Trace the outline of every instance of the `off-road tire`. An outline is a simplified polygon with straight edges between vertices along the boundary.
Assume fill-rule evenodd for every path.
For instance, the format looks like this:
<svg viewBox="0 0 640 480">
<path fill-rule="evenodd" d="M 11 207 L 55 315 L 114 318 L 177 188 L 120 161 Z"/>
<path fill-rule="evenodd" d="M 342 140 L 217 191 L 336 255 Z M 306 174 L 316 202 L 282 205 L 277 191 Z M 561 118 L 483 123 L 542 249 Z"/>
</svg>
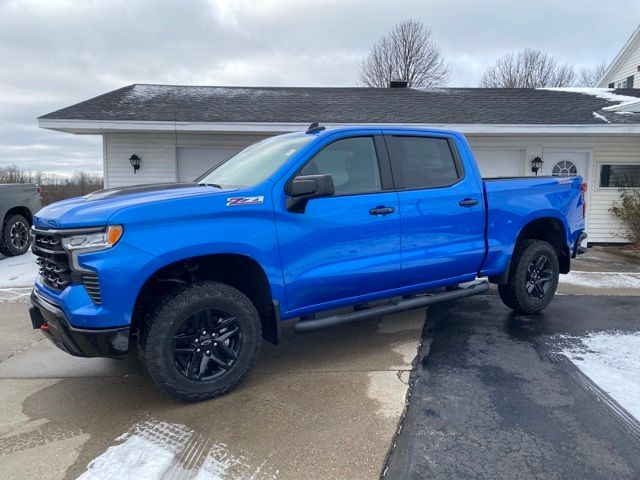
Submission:
<svg viewBox="0 0 640 480">
<path fill-rule="evenodd" d="M 498 286 L 501 301 L 508 307 L 521 314 L 532 314 L 541 311 L 547 307 L 555 294 L 559 278 L 559 265 L 557 253 L 551 244 L 545 241 L 528 239 L 518 243 L 513 254 L 507 283 Z M 542 298 L 536 300 L 530 296 L 526 289 L 527 279 L 527 270 L 533 261 L 542 255 L 546 256 L 549 261 L 549 265 L 552 275 L 548 289 Z"/>
<path fill-rule="evenodd" d="M 148 317 L 138 339 L 138 354 L 141 362 L 155 385 L 162 391 L 177 399 L 187 402 L 197 402 L 213 398 L 227 393 L 244 377 L 255 363 L 259 353 L 262 339 L 260 318 L 252 302 L 242 293 L 233 287 L 219 282 L 202 281 L 183 286 L 172 291 L 163 298 Z M 234 364 L 222 377 L 206 381 L 195 381 L 184 376 L 175 364 L 171 348 L 174 335 L 189 316 L 195 313 L 210 308 L 222 308 L 235 316 L 243 336 L 242 347 Z"/>
<path fill-rule="evenodd" d="M 6 218 L 2 226 L 0 233 L 0 254 L 9 257 L 21 255 L 27 252 L 31 243 L 29 235 L 27 238 L 26 246 L 21 249 L 16 247 L 12 242 L 11 235 L 12 227 L 20 223 L 24 224 L 28 229 L 30 225 L 29 221 L 23 215 L 15 214 L 17 215 L 12 215 Z"/>
</svg>

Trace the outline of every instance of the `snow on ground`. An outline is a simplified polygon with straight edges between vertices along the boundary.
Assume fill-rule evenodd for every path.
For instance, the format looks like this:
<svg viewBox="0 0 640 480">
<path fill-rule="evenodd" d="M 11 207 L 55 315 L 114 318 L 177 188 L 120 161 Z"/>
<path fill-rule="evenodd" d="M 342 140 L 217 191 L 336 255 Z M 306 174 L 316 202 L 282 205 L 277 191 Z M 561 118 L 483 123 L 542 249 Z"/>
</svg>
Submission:
<svg viewBox="0 0 640 480">
<path fill-rule="evenodd" d="M 570 345 L 564 348 L 561 353 L 567 357 L 586 375 L 631 414 L 640 420 L 640 332 L 631 333 L 613 332 L 597 332 L 581 338 L 562 336 L 561 341 Z"/>
<path fill-rule="evenodd" d="M 560 275 L 560 283 L 595 288 L 623 288 L 640 289 L 640 273 L 632 273 L 624 272 L 620 273 L 614 272 L 589 272 L 573 271 L 565 275 Z"/>
<path fill-rule="evenodd" d="M 37 266 L 35 262 L 35 256 L 30 250 L 23 255 L 14 257 L 5 257 L 0 256 L 0 288 L 6 288 L 25 287 L 33 285 L 37 274 Z"/>
<path fill-rule="evenodd" d="M 540 90 L 548 90 L 573 93 L 579 93 L 593 96 L 612 102 L 617 102 L 617 104 L 605 107 L 601 110 L 607 110 L 611 111 L 622 110 L 626 107 L 631 107 L 632 105 L 640 103 L 640 98 L 631 96 L 621 95 L 614 93 L 614 89 L 606 88 L 583 88 L 561 87 L 557 87 L 555 88 L 540 88 Z"/>
<path fill-rule="evenodd" d="M 267 475 L 266 461 L 256 468 L 249 465 L 244 458 L 233 455 L 224 443 L 213 443 L 187 426 L 165 422 L 146 421 L 134 425 L 128 432 L 116 439 L 118 444 L 110 447 L 102 454 L 90 462 L 85 471 L 77 480 L 159 480 L 167 478 L 193 478 L 197 480 L 276 479 L 277 473 Z"/>
</svg>

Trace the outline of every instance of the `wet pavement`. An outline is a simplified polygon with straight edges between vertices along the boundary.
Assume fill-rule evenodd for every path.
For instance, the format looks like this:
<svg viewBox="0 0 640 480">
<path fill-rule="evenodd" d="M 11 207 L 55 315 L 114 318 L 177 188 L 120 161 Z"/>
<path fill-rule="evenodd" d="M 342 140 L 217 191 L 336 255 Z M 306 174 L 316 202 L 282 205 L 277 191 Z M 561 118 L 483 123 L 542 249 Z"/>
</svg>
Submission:
<svg viewBox="0 0 640 480">
<path fill-rule="evenodd" d="M 640 329 L 640 297 L 558 296 L 541 315 L 521 318 L 504 307 L 496 296 L 485 295 L 430 308 L 420 361 L 415 372 L 411 400 L 396 447 L 391 456 L 386 477 L 394 479 L 432 478 L 481 479 L 507 478 L 512 479 L 554 478 L 563 479 L 640 479 L 640 424 L 596 385 L 577 371 L 573 364 L 554 352 L 563 335 L 579 337 L 595 331 L 610 330 L 637 333 Z"/>
<path fill-rule="evenodd" d="M 404 408 L 409 374 L 416 354 L 426 312 L 419 310 L 313 334 L 296 335 L 287 324 L 283 344 L 277 347 L 266 344 L 256 367 L 237 389 L 219 399 L 185 406 L 162 395 L 150 384 L 134 357 L 125 361 L 75 358 L 64 354 L 29 328 L 25 302 L 0 303 L 0 313 L 5 329 L 17 332 L 12 340 L 0 342 L 0 478 L 73 479 L 84 473 L 93 459 L 94 478 L 113 478 L 104 472 L 137 472 L 131 462 L 143 463 L 145 468 L 161 468 L 158 478 L 270 478 L 287 479 L 312 478 L 378 478 Z"/>
</svg>

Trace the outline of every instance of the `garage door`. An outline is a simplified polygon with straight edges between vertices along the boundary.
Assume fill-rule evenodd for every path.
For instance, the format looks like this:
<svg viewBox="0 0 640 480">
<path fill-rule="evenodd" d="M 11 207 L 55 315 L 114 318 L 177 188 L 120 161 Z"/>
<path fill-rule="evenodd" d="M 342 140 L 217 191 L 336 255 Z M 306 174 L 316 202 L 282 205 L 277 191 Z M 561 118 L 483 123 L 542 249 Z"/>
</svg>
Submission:
<svg viewBox="0 0 640 480">
<path fill-rule="evenodd" d="M 479 166 L 481 174 L 484 178 L 489 178 L 515 176 L 520 176 L 524 174 L 524 168 L 525 150 L 521 149 L 496 149 L 474 148 L 473 150 Z"/>
<path fill-rule="evenodd" d="M 185 182 L 193 181 L 207 171 L 230 157 L 242 149 L 244 147 L 228 147 L 178 147 L 178 181 Z"/>
</svg>

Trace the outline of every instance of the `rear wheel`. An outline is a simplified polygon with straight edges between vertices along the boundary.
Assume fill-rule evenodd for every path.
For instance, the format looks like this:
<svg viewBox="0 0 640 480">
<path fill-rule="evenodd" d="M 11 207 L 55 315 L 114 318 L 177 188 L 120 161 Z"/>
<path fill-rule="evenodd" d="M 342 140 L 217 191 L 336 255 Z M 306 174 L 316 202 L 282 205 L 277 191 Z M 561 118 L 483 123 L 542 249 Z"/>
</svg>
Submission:
<svg viewBox="0 0 640 480">
<path fill-rule="evenodd" d="M 557 288 L 559 277 L 559 265 L 556 251 L 548 242 L 540 240 L 524 240 L 517 245 L 513 255 L 507 284 L 499 285 L 499 294 L 504 304 L 517 312 L 527 314 L 538 312 L 546 308 L 551 301 Z"/>
<path fill-rule="evenodd" d="M 150 317 L 141 335 L 139 343 L 139 356 L 155 385 L 163 391 L 180 400 L 191 402 L 204 400 L 224 394 L 233 388 L 247 373 L 256 361 L 261 342 L 261 325 L 257 311 L 248 298 L 239 291 L 225 284 L 214 282 L 199 282 L 176 290 L 165 298 Z"/>
<path fill-rule="evenodd" d="M 23 215 L 12 215 L 5 220 L 0 238 L 0 253 L 6 256 L 15 256 L 25 254 L 29 248 L 30 244 L 29 222 Z"/>
</svg>

